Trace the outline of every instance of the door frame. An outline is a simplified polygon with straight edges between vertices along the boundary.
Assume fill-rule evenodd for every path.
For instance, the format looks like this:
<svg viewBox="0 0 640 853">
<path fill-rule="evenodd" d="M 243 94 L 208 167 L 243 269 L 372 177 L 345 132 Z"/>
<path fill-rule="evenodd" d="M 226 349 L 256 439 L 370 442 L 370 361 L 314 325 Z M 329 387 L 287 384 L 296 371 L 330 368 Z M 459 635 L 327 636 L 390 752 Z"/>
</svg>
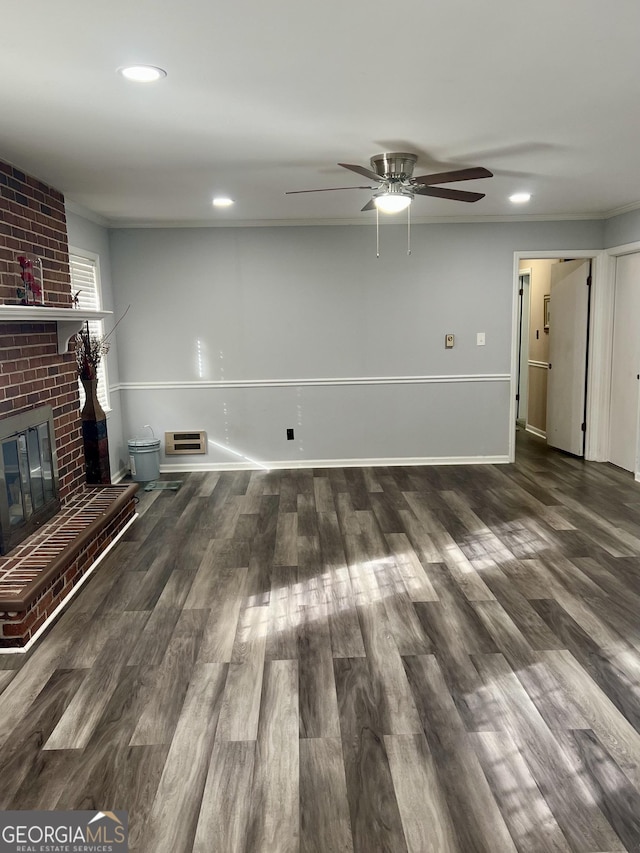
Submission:
<svg viewBox="0 0 640 853">
<path fill-rule="evenodd" d="M 521 399 L 522 395 L 521 381 L 522 373 L 523 350 L 522 346 L 523 334 L 523 328 L 522 321 L 524 313 L 524 292 L 520 299 L 518 327 L 518 363 L 516 377 L 516 393 Z M 520 279 L 524 276 L 528 276 L 529 280 L 527 290 L 527 298 L 528 302 L 527 319 L 530 326 L 531 307 L 530 303 L 532 270 L 531 268 L 527 268 L 518 270 L 518 295 L 520 295 Z M 530 342 L 529 335 L 530 329 L 527 327 L 526 338 L 527 345 L 525 354 L 527 366 L 527 414 L 524 419 L 525 425 L 525 429 L 528 424 L 528 391 L 529 393 L 528 372 L 529 352 Z M 520 407 L 521 400 L 517 400 L 515 405 L 516 413 L 516 422 Z M 519 422 L 522 423 L 522 417 Z"/>
<path fill-rule="evenodd" d="M 606 249 L 603 253 L 603 257 L 601 281 L 603 290 L 602 307 L 607 321 L 603 331 L 603 345 L 608 353 L 607 396 L 606 429 L 603 433 L 602 457 L 598 461 L 608 461 L 609 451 L 609 411 L 613 346 L 615 289 L 616 277 L 616 258 L 626 255 L 640 253 L 640 240 L 620 245 Z M 640 483 L 640 429 L 636 435 L 636 443 L 634 473 L 634 479 Z"/>
<path fill-rule="evenodd" d="M 509 462 L 515 462 L 516 416 L 516 402 L 519 338 L 519 268 L 521 260 L 536 259 L 592 259 L 591 307 L 588 332 L 590 351 L 587 374 L 586 408 L 587 412 L 584 459 L 595 461 L 605 461 L 608 454 L 609 412 L 611 377 L 613 319 L 613 288 L 615 276 L 615 257 L 607 255 L 615 250 L 524 250 L 514 252 L 512 303 L 512 333 L 509 426 Z M 630 249 L 619 254 L 631 253 L 635 250 Z"/>
</svg>

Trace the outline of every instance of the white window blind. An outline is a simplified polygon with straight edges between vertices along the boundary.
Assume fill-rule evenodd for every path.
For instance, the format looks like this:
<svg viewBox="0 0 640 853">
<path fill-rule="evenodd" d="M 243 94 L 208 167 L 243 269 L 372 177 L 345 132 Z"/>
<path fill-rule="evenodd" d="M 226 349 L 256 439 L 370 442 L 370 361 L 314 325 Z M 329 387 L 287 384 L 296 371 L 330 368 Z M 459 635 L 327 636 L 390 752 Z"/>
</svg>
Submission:
<svg viewBox="0 0 640 853">
<path fill-rule="evenodd" d="M 78 308 L 86 310 L 102 310 L 98 267 L 96 259 L 75 254 L 70 254 L 70 268 L 72 292 L 77 299 Z M 108 391 L 106 364 L 106 359 L 103 355 L 97 373 L 98 380 L 97 393 L 100 404 L 106 410 L 110 410 Z M 91 336 L 104 337 L 104 324 L 102 320 L 90 320 L 88 325 Z M 80 382 L 80 400 L 81 408 L 84 404 L 84 390 Z"/>
</svg>

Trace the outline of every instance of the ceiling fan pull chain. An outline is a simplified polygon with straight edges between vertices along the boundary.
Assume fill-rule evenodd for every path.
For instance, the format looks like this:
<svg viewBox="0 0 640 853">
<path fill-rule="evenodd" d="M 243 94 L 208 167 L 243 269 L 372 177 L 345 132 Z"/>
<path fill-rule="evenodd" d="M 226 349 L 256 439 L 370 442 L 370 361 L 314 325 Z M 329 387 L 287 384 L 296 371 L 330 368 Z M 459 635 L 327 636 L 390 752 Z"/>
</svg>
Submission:
<svg viewBox="0 0 640 853">
<path fill-rule="evenodd" d="M 379 246 L 379 211 L 376 206 L 376 255 L 379 260 L 380 255 Z"/>
<path fill-rule="evenodd" d="M 410 211 L 412 206 L 408 206 L 407 209 L 407 224 L 408 228 L 407 233 L 407 255 L 410 256 L 411 254 L 411 215 Z"/>
</svg>

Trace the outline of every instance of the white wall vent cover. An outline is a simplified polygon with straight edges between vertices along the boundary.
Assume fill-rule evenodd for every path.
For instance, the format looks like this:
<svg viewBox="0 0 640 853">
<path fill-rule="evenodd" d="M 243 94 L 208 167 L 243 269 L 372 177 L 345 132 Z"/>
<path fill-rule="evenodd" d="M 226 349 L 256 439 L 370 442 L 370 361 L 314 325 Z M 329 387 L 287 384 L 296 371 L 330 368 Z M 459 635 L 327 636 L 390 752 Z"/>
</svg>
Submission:
<svg viewBox="0 0 640 853">
<path fill-rule="evenodd" d="M 206 431 L 176 431 L 174 432 L 165 432 L 165 455 L 183 455 L 206 454 L 207 450 Z"/>
</svg>

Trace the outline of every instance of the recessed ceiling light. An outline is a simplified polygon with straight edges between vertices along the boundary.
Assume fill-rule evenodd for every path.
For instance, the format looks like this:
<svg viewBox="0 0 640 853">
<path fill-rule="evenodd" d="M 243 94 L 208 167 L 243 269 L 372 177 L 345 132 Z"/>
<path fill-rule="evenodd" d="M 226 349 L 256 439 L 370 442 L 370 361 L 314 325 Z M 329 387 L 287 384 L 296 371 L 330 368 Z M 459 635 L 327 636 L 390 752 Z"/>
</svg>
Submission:
<svg viewBox="0 0 640 853">
<path fill-rule="evenodd" d="M 510 195 L 509 199 L 512 203 L 519 204 L 528 202 L 531 197 L 531 193 L 521 192 Z"/>
<path fill-rule="evenodd" d="M 213 205 L 217 207 L 227 207 L 233 205 L 234 201 L 230 198 L 226 197 L 217 197 L 213 199 Z"/>
<path fill-rule="evenodd" d="M 133 66 L 129 66 L 118 69 L 119 73 L 128 80 L 135 82 L 139 82 L 143 83 L 154 82 L 162 78 L 167 76 L 167 72 L 161 68 L 148 65 L 137 65 Z"/>
</svg>

